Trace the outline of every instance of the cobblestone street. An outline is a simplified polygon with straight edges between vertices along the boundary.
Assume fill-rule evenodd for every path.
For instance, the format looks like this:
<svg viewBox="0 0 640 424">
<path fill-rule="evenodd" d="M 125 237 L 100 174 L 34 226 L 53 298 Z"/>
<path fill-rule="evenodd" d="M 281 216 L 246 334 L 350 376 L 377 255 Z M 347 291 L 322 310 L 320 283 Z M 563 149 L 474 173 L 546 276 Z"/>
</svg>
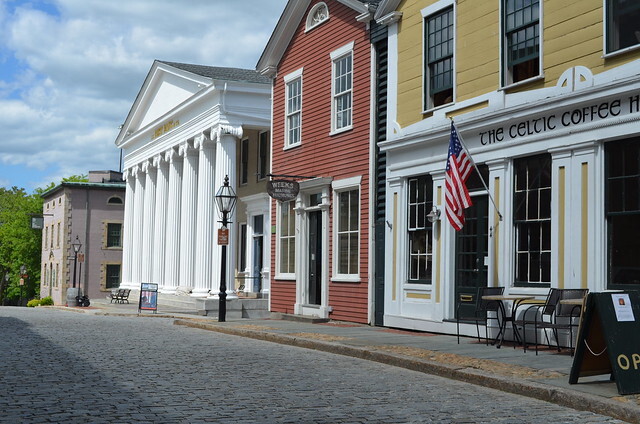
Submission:
<svg viewBox="0 0 640 424">
<path fill-rule="evenodd" d="M 91 315 L 44 308 L 21 308 L 1 307 L 0 315 L 0 423 L 188 423 L 211 422 L 238 423 L 544 423 L 612 423 L 620 421 L 531 399 L 377 363 L 347 357 L 174 325 L 172 319 L 151 317 L 124 317 Z"/>
</svg>

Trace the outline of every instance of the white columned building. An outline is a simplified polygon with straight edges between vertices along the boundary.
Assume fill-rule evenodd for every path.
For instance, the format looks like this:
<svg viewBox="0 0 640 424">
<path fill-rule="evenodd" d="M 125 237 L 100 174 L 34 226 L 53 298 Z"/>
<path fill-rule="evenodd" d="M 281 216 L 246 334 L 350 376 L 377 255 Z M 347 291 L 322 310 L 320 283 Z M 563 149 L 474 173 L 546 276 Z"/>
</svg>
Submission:
<svg viewBox="0 0 640 424">
<path fill-rule="evenodd" d="M 160 290 L 164 289 L 165 281 L 166 236 L 166 229 L 168 201 L 169 168 L 167 163 L 162 154 L 159 154 L 154 157 L 153 164 L 157 171 L 156 187 L 155 206 L 155 221 L 153 239 L 153 250 L 152 281 L 158 282 Z"/>
<path fill-rule="evenodd" d="M 220 247 L 217 243 L 218 215 L 215 204 L 215 195 L 226 175 L 239 199 L 266 196 L 266 169 L 270 163 L 270 152 L 265 152 L 271 129 L 271 88 L 269 79 L 252 70 L 214 67 L 155 61 L 116 139 L 116 145 L 123 150 L 127 183 L 124 240 L 124 262 L 121 287 L 139 289 L 142 282 L 158 283 L 161 293 L 207 297 L 218 295 L 220 276 Z M 230 218 L 227 272 L 228 299 L 234 296 L 242 279 L 236 280 L 238 255 L 244 260 L 251 251 L 245 238 L 239 239 L 239 229 L 242 225 L 244 238 L 249 217 L 240 199 L 237 208 Z M 270 228 L 270 211 L 263 211 L 264 228 Z M 270 249 L 266 249 L 259 263 L 269 264 Z M 240 158 L 241 145 L 250 151 Z"/>
<path fill-rule="evenodd" d="M 167 246 L 165 262 L 165 278 L 162 292 L 175 294 L 179 283 L 179 268 L 180 262 L 179 258 L 180 250 L 180 228 L 179 224 L 181 216 L 182 163 L 182 159 L 178 156 L 176 151 L 172 148 L 166 154 L 166 159 L 169 164 L 169 179 L 167 217 L 166 230 L 166 238 Z"/>
<path fill-rule="evenodd" d="M 214 220 L 215 214 L 214 193 L 211 188 L 215 186 L 214 182 L 215 162 L 215 145 L 206 135 L 202 134 L 195 139 L 195 147 L 199 153 L 197 208 L 196 234 L 195 271 L 195 287 L 191 295 L 195 297 L 206 297 L 209 293 L 213 279 L 214 237 L 215 229 Z"/>
</svg>

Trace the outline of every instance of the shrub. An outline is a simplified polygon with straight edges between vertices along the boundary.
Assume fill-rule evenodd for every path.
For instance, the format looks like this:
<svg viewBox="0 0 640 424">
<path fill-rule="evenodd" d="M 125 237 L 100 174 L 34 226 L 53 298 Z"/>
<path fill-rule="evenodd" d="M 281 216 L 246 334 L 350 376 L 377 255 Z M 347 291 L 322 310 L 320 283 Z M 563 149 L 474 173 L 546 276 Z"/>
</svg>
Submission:
<svg viewBox="0 0 640 424">
<path fill-rule="evenodd" d="M 40 305 L 41 303 L 40 299 L 31 299 L 33 300 L 29 300 L 27 304 L 27 307 L 35 307 Z"/>
<path fill-rule="evenodd" d="M 54 303 L 53 299 L 49 296 L 45 297 L 40 300 L 40 306 L 47 306 L 54 305 Z"/>
</svg>

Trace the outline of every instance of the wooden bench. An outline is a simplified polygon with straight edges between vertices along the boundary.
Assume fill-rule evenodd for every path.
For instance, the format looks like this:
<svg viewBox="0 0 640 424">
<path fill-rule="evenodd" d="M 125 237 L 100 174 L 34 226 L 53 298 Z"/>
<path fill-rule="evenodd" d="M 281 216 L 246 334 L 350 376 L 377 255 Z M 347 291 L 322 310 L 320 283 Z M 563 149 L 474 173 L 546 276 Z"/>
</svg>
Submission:
<svg viewBox="0 0 640 424">
<path fill-rule="evenodd" d="M 108 297 L 111 299 L 111 303 L 115 302 L 116 303 L 129 303 L 128 298 L 131 290 L 129 289 L 118 289 L 111 292 Z"/>
</svg>

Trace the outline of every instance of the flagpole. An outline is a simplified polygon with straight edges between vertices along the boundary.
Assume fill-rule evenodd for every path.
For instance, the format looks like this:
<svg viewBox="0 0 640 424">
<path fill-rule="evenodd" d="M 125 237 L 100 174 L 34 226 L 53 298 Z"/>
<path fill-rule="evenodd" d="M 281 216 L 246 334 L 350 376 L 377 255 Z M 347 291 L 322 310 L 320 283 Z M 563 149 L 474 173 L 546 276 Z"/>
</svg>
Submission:
<svg viewBox="0 0 640 424">
<path fill-rule="evenodd" d="M 499 217 L 499 220 L 502 221 L 503 217 L 498 208 L 489 190 L 487 185 L 484 180 L 473 158 L 469 152 L 465 143 L 460 133 L 456 127 L 456 131 L 459 140 L 467 155 L 474 167 L 493 205 Z M 452 117 L 450 117 L 451 121 L 455 129 L 455 123 Z"/>
</svg>

